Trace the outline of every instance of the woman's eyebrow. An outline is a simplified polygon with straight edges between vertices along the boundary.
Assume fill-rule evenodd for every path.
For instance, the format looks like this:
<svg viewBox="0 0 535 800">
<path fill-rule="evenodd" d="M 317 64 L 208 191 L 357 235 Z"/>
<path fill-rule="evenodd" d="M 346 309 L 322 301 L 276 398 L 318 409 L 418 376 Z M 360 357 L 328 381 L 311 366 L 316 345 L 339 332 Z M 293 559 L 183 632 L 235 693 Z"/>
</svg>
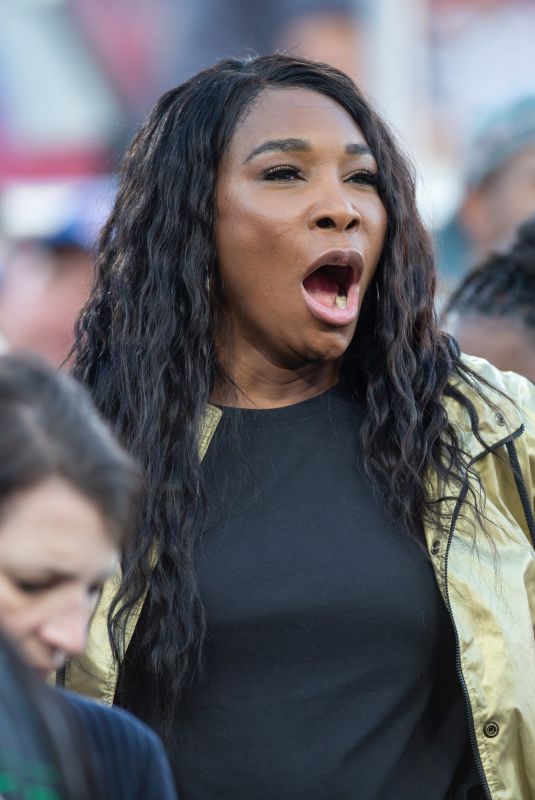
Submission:
<svg viewBox="0 0 535 800">
<path fill-rule="evenodd" d="M 246 163 L 255 157 L 265 152 L 282 151 L 282 152 L 295 151 L 311 151 L 311 143 L 306 140 L 294 138 L 281 139 L 267 140 L 252 150 L 243 163 Z"/>
<path fill-rule="evenodd" d="M 312 148 L 311 143 L 307 140 L 295 138 L 286 138 L 282 139 L 267 140 L 252 150 L 243 162 L 244 164 L 259 155 L 266 152 L 288 152 L 292 151 L 303 152 L 309 152 Z M 371 148 L 367 144 L 357 143 L 348 143 L 345 148 L 346 155 L 373 155 Z"/>
<path fill-rule="evenodd" d="M 350 143 L 346 145 L 345 151 L 349 155 L 373 155 L 373 151 L 367 144 L 359 143 Z"/>
<path fill-rule="evenodd" d="M 77 574 L 70 571 L 61 569 L 54 566 L 49 567 L 45 566 L 39 566 L 32 570 L 24 571 L 24 577 L 28 579 L 55 582 L 71 581 L 76 580 Z"/>
</svg>

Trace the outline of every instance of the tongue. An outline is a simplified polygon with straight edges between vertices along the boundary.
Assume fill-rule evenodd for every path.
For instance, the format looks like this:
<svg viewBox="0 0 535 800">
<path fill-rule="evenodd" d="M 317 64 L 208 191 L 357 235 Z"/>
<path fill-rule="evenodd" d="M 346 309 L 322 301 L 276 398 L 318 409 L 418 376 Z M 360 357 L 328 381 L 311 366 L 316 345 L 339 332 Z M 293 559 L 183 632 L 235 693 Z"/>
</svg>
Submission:
<svg viewBox="0 0 535 800">
<path fill-rule="evenodd" d="M 303 285 L 308 294 L 312 296 L 316 301 L 327 307 L 332 308 L 335 306 L 335 302 L 338 295 L 339 287 L 337 281 L 324 272 L 317 270 L 304 280 Z"/>
</svg>

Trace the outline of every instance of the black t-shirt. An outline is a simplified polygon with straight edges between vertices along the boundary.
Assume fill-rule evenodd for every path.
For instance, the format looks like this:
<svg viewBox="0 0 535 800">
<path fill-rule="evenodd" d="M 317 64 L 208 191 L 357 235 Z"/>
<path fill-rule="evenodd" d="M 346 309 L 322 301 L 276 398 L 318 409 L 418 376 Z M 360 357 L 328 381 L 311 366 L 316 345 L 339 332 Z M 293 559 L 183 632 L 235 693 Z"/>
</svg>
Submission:
<svg viewBox="0 0 535 800">
<path fill-rule="evenodd" d="M 451 626 L 425 550 L 396 527 L 360 466 L 358 432 L 363 410 L 342 384 L 323 395 L 287 408 L 258 411 L 226 409 L 203 464 L 210 512 L 197 560 L 200 588 L 208 622 L 204 674 L 195 687 L 189 704 L 178 714 L 170 756 L 182 800 L 413 800 L 449 800 L 454 797 L 466 765 L 471 762 L 467 717 L 455 667 L 455 649 Z M 139 708 L 141 690 L 133 679 L 127 682 Z"/>
</svg>

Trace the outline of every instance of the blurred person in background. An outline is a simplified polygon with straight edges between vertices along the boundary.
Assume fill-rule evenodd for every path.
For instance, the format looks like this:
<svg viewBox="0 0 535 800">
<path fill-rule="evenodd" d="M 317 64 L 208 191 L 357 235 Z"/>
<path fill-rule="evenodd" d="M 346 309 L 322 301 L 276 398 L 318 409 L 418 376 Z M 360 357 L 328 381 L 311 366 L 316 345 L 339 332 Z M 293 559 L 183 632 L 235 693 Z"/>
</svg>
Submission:
<svg viewBox="0 0 535 800">
<path fill-rule="evenodd" d="M 493 250 L 508 245 L 518 226 L 535 212 L 535 96 L 524 98 L 496 111 L 482 123 L 472 140 L 466 160 L 466 183 L 464 196 L 456 214 L 444 228 L 436 234 L 440 269 L 445 282 L 449 288 Z"/>
<path fill-rule="evenodd" d="M 55 366 L 61 366 L 72 345 L 75 320 L 89 293 L 92 275 L 91 257 L 88 250 L 71 241 L 36 240 L 16 244 L 6 263 L 0 279 L 0 329 L 7 344 L 15 351 L 30 351 L 40 354 Z"/>
<path fill-rule="evenodd" d="M 424 0 L 423 4 L 417 0 L 415 7 L 425 6 L 431 40 L 429 56 L 430 79 L 440 131 L 457 144 L 465 143 L 475 120 L 485 119 L 497 108 L 509 106 L 519 99 L 535 93 L 535 51 L 533 47 L 533 38 L 535 34 L 535 0 Z M 496 58 L 497 53 L 507 53 L 507 58 Z"/>
<path fill-rule="evenodd" d="M 0 271 L 0 331 L 10 348 L 16 351 L 30 351 L 39 354 L 55 366 L 61 365 L 72 347 L 75 320 L 89 293 L 93 278 L 92 248 L 100 225 L 110 207 L 113 184 L 109 178 L 90 179 L 47 183 L 22 183 L 6 185 L 0 193 L 0 225 L 3 230 L 4 250 Z"/>
<path fill-rule="evenodd" d="M 85 391 L 74 380 L 56 372 L 35 357 L 0 355 L 0 626 L 37 677 L 43 680 L 56 670 L 61 675 L 66 658 L 80 657 L 84 650 L 88 625 L 106 579 L 116 572 L 118 561 L 134 523 L 140 479 L 138 470 L 97 415 Z M 77 775 L 76 763 L 98 787 L 91 797 L 121 800 L 128 798 L 172 800 L 175 796 L 168 764 L 156 735 L 127 713 L 105 708 L 67 692 L 45 695 L 27 679 L 28 713 L 38 713 L 39 697 L 50 709 L 45 715 L 51 727 L 44 732 L 58 759 L 74 752 L 78 760 L 70 765 L 70 777 L 84 783 L 84 774 Z M 22 705 L 20 722 L 12 718 L 16 711 L 4 695 L 0 700 L 0 762 L 5 792 L 11 797 L 6 785 L 14 787 L 15 797 L 29 797 L 22 789 L 31 776 L 24 772 L 23 755 L 29 756 L 31 743 L 23 734 L 29 723 Z M 6 742 L 4 722 L 9 715 L 12 737 Z M 69 798 L 79 800 L 86 795 L 70 791 Z M 79 732 L 70 743 L 68 726 Z M 24 693 L 24 679 L 20 676 L 19 691 Z M 66 777 L 64 760 L 60 776 Z"/>
<path fill-rule="evenodd" d="M 417 210 L 412 172 L 388 128 L 347 75 L 321 64 L 278 55 L 261 58 L 224 60 L 163 95 L 127 152 L 115 204 L 98 244 L 97 280 L 79 321 L 74 373 L 90 390 L 97 404 L 144 467 L 147 491 L 135 542 L 125 555 L 121 587 L 107 591 L 94 616 L 85 657 L 66 666 L 66 686 L 126 707 L 166 734 L 178 788 L 188 800 L 327 800 L 432 798 L 436 800 L 530 800 L 535 793 L 534 618 L 535 569 L 533 512 L 535 428 L 533 387 L 525 379 L 460 354 L 454 339 L 440 331 L 434 312 L 435 265 L 431 243 Z M 113 640 L 111 647 L 104 623 L 111 612 Z"/>
<path fill-rule="evenodd" d="M 91 757 L 94 750 L 69 712 L 69 705 L 62 702 L 61 696 L 38 680 L 4 636 L 0 634 L 0 797 L 10 800 L 24 800 L 29 797 L 50 800 L 103 800 L 98 778 L 99 766 Z"/>
<path fill-rule="evenodd" d="M 174 64 L 168 71 L 177 80 L 182 81 L 221 58 L 252 53 L 262 55 L 280 50 L 289 53 L 328 63 L 341 69 L 354 78 L 361 81 L 366 69 L 366 16 L 369 0 L 273 0 L 267 3 L 262 0 L 198 0 L 194 2 L 182 4 L 177 21 L 178 44 Z"/>
<path fill-rule="evenodd" d="M 531 382 L 535 383 L 535 216 L 520 228 L 511 247 L 503 252 L 494 253 L 475 270 L 467 275 L 450 299 L 445 310 L 445 327 L 458 341 L 462 351 L 485 358 L 502 370 L 511 370 L 527 377 Z"/>
</svg>

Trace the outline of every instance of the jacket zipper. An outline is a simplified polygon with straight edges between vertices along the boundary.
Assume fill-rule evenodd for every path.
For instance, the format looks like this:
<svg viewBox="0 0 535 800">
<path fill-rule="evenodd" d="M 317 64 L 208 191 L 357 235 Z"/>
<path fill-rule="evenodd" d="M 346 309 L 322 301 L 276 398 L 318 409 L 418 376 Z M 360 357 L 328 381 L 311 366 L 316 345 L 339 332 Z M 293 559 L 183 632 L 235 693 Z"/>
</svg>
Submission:
<svg viewBox="0 0 535 800">
<path fill-rule="evenodd" d="M 454 633 L 456 645 L 456 671 L 465 699 L 469 736 L 477 770 L 480 778 L 484 794 L 488 800 L 493 800 L 488 784 L 479 752 L 473 717 L 471 713 L 471 701 L 462 671 L 459 638 L 450 603 L 448 581 L 448 559 L 450 547 L 461 508 L 468 491 L 469 479 L 466 477 L 453 512 L 445 555 L 444 568 L 445 591 L 447 607 Z M 469 462 L 467 470 L 475 463 L 485 456 L 517 439 L 524 432 L 524 424 L 519 429 L 502 440 L 487 448 Z"/>
</svg>

